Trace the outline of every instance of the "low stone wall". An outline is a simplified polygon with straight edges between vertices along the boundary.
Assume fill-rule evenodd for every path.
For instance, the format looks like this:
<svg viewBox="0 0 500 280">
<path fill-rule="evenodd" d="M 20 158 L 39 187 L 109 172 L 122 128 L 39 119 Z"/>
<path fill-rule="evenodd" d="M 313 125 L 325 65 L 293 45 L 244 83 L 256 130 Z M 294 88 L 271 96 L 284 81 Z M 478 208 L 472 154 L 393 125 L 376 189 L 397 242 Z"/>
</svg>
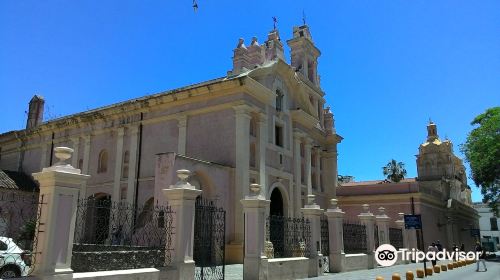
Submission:
<svg viewBox="0 0 500 280">
<path fill-rule="evenodd" d="M 87 245 L 75 244 L 73 248 L 72 261 L 71 267 L 75 273 L 78 272 L 91 272 L 115 270 L 122 270 L 144 268 L 163 267 L 165 262 L 165 251 L 163 250 L 153 249 L 145 247 L 130 247 L 122 246 L 100 245 Z"/>
<path fill-rule="evenodd" d="M 368 258 L 369 256 L 365 254 L 346 254 L 345 257 L 345 271 L 363 270 L 368 268 Z"/>
<path fill-rule="evenodd" d="M 267 259 L 263 259 L 261 262 L 262 267 L 261 272 L 260 279 L 302 279 L 308 277 L 309 259 L 304 257 L 298 257 L 294 258 L 285 258 Z"/>
<path fill-rule="evenodd" d="M 114 271 L 91 272 L 81 273 L 73 273 L 73 279 L 98 280 L 140 280 L 160 280 L 160 272 L 158 269 L 150 268 L 146 268 L 144 269 L 118 270 Z"/>
</svg>

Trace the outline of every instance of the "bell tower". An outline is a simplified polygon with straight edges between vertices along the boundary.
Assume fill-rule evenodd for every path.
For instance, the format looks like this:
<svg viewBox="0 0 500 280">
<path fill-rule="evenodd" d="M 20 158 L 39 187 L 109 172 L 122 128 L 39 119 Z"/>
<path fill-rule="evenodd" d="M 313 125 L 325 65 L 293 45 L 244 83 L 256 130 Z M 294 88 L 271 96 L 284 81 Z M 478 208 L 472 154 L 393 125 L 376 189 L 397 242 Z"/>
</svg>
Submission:
<svg viewBox="0 0 500 280">
<path fill-rule="evenodd" d="M 301 73 L 307 79 L 314 84 L 319 87 L 319 77 L 317 71 L 318 58 L 321 54 L 320 50 L 314 45 L 309 29 L 308 25 L 304 25 L 293 28 L 293 38 L 287 41 L 288 46 L 290 47 L 291 57 L 291 65 L 296 68 L 296 71 Z"/>
</svg>

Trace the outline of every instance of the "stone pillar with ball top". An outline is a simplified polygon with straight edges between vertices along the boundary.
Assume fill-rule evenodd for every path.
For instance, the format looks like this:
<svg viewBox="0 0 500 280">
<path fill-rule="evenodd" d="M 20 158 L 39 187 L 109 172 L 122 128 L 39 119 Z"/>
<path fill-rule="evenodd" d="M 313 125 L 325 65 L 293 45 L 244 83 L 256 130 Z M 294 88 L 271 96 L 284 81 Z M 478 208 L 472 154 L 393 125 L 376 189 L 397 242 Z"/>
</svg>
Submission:
<svg viewBox="0 0 500 280">
<path fill-rule="evenodd" d="M 160 279 L 185 279 L 190 280 L 194 279 L 195 265 L 193 258 L 194 232 L 195 204 L 196 199 L 203 191 L 198 190 L 187 181 L 190 174 L 190 170 L 178 170 L 177 173 L 179 180 L 175 185 L 171 185 L 169 189 L 163 189 L 163 193 L 174 214 L 172 227 L 175 229 L 175 233 L 172 237 L 172 246 L 173 248 L 171 260 L 171 269 L 162 272 Z"/>
<path fill-rule="evenodd" d="M 261 193 L 261 186 L 257 184 L 251 184 L 249 195 L 245 196 L 241 201 L 244 210 L 245 226 L 246 224 L 245 230 L 243 279 L 263 279 L 267 278 L 263 275 L 261 261 L 266 258 L 264 250 L 265 246 L 265 228 L 266 210 L 270 204 L 270 200 L 266 200 L 264 196 Z"/>
<path fill-rule="evenodd" d="M 375 225 L 375 216 L 370 212 L 368 204 L 363 204 L 363 212 L 357 216 L 360 220 L 361 224 L 365 226 L 366 234 L 366 239 L 367 249 L 366 253 L 368 256 L 368 268 L 370 269 L 375 267 L 374 251 L 375 249 L 374 235 Z"/>
<path fill-rule="evenodd" d="M 330 253 L 329 258 L 330 272 L 341 272 L 345 270 L 345 258 L 343 236 L 343 220 L 345 213 L 338 207 L 338 203 L 337 199 L 331 199 L 331 205 L 329 209 L 325 212 L 328 220 L 329 234 L 329 249 Z"/>
<path fill-rule="evenodd" d="M 50 167 L 45 168 L 40 172 L 31 174 L 38 181 L 40 186 L 38 219 L 37 224 L 34 249 L 35 255 L 32 276 L 37 279 L 72 279 L 73 272 L 71 268 L 71 261 L 76 215 L 79 193 L 81 186 L 90 176 L 82 174 L 80 170 L 75 168 L 66 162 L 72 155 L 73 149 L 65 147 L 55 147 L 54 154 L 59 161 Z"/>
<path fill-rule="evenodd" d="M 375 219 L 378 231 L 379 245 L 385 244 L 389 244 L 390 243 L 389 234 L 389 226 L 390 218 L 386 215 L 384 207 L 380 207 L 378 208 L 379 212 L 375 217 Z"/>
<path fill-rule="evenodd" d="M 308 255 L 309 261 L 309 268 L 308 277 L 315 277 L 323 275 L 321 252 L 321 222 L 320 224 L 321 215 L 325 212 L 314 202 L 315 196 L 309 193 L 308 198 L 308 204 L 304 206 L 301 210 L 304 218 L 310 220 L 311 234 L 311 238 Z"/>
</svg>

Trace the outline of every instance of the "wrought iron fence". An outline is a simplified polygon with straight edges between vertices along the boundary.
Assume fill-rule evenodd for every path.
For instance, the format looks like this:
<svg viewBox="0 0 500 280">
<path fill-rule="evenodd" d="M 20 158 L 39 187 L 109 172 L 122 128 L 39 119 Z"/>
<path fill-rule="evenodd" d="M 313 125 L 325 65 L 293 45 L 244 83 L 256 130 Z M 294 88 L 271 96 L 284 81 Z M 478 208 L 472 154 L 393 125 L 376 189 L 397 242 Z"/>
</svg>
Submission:
<svg viewBox="0 0 500 280">
<path fill-rule="evenodd" d="M 195 279 L 199 280 L 208 279 L 224 279 L 225 275 L 225 211 L 222 207 L 218 207 L 216 201 L 205 199 L 201 196 L 196 198 L 195 209 L 194 247 L 193 254 L 193 258 L 195 262 Z"/>
<path fill-rule="evenodd" d="M 311 246 L 311 235 L 310 220 L 303 218 L 295 218 L 271 215 L 266 218 L 266 241 L 270 241 L 273 245 L 275 258 L 298 257 L 308 257 Z"/>
<path fill-rule="evenodd" d="M 171 260 L 173 225 L 173 210 L 168 206 L 160 206 L 149 203 L 139 207 L 125 202 L 117 202 L 111 201 L 108 196 L 100 199 L 92 198 L 78 200 L 72 261 L 72 269 L 76 272 L 82 272 L 124 269 L 155 267 L 163 267 L 169 264 Z"/>
<path fill-rule="evenodd" d="M 323 256 L 323 260 L 322 264 L 324 273 L 325 272 L 329 272 L 329 232 L 328 221 L 327 216 L 323 215 L 320 220 L 321 230 L 321 253 Z"/>
<path fill-rule="evenodd" d="M 344 252 L 348 253 L 363 253 L 367 251 L 367 240 L 366 229 L 365 225 L 359 223 L 345 222 L 344 221 L 343 226 Z"/>
<path fill-rule="evenodd" d="M 403 240 L 402 229 L 396 228 L 389 228 L 389 237 L 391 245 L 392 245 L 397 249 L 403 248 Z"/>
<path fill-rule="evenodd" d="M 40 205 L 45 203 L 42 195 L 39 200 L 39 193 L 25 193 L 13 191 L 0 192 L 0 279 L 6 278 L 23 277 L 29 276 L 34 269 L 35 260 L 39 253 L 36 247 L 36 239 L 37 222 L 41 214 L 42 209 Z"/>
</svg>

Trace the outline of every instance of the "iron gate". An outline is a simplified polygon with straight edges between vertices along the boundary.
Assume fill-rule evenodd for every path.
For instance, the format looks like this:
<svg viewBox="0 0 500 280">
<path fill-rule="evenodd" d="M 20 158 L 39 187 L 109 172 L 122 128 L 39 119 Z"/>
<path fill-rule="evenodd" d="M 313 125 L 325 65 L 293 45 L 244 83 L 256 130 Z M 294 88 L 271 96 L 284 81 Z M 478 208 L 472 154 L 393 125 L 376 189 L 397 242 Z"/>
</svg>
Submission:
<svg viewBox="0 0 500 280">
<path fill-rule="evenodd" d="M 403 242 L 402 229 L 396 228 L 389 228 L 389 234 L 390 244 L 394 246 L 397 249 L 399 249 L 403 248 Z"/>
<path fill-rule="evenodd" d="M 348 254 L 363 253 L 367 252 L 367 243 L 366 226 L 359 223 L 353 222 L 343 222 L 343 229 L 344 251 Z"/>
<path fill-rule="evenodd" d="M 224 279 L 225 269 L 225 216 L 226 212 L 223 208 L 216 206 L 215 202 L 199 196 L 196 200 L 195 207 L 195 221 L 193 258 L 195 262 L 195 279 L 203 280 L 207 279 Z"/>
</svg>

